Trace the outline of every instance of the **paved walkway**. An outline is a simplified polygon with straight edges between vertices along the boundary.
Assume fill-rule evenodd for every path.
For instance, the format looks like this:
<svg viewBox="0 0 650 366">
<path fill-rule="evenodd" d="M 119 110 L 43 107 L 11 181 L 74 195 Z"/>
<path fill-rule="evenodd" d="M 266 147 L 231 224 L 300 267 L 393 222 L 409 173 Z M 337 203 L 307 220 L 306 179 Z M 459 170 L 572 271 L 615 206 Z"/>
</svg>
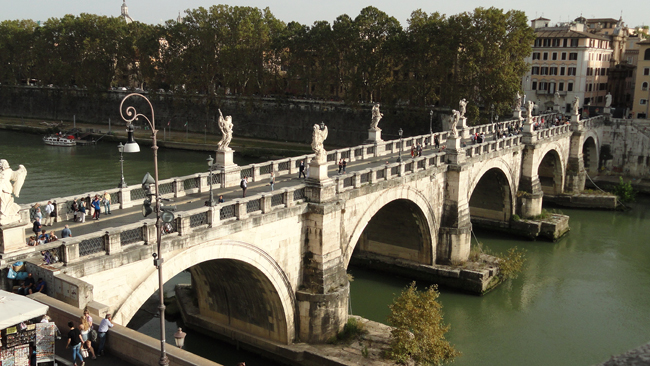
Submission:
<svg viewBox="0 0 650 366">
<path fill-rule="evenodd" d="M 104 356 L 100 356 L 94 360 L 90 357 L 84 359 L 86 366 L 114 366 L 118 365 L 123 366 L 134 366 L 136 365 L 111 355 L 107 350 Z M 67 341 L 66 334 L 67 336 L 67 330 L 63 335 L 61 339 L 56 341 L 55 349 L 57 365 L 73 366 L 72 357 L 72 353 L 71 349 L 67 349 L 65 348 Z"/>
</svg>

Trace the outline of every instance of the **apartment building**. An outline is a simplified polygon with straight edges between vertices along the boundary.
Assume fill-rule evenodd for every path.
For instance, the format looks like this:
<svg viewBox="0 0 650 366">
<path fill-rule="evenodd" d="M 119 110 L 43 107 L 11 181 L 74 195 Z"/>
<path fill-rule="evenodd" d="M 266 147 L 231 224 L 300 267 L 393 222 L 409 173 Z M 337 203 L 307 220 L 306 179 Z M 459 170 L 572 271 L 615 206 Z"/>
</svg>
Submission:
<svg viewBox="0 0 650 366">
<path fill-rule="evenodd" d="M 638 47 L 638 54 L 635 85 L 634 98 L 631 110 L 632 118 L 647 119 L 650 114 L 650 39 L 649 39 L 635 43 Z"/>
<path fill-rule="evenodd" d="M 550 27 L 550 19 L 540 18 L 531 21 L 536 35 L 532 54 L 525 60 L 531 64 L 531 69 L 524 77 L 522 81 L 524 92 L 527 99 L 536 103 L 540 111 L 552 109 L 554 105 L 554 93 L 558 92 L 561 99 L 560 110 L 566 113 L 570 112 L 572 102 L 576 96 L 580 99 L 580 107 L 587 106 L 601 108 L 605 107 L 605 97 L 608 91 L 608 71 L 613 55 L 611 36 L 587 32 L 586 26 L 587 20 L 581 17 L 570 23 L 561 23 Z"/>
</svg>

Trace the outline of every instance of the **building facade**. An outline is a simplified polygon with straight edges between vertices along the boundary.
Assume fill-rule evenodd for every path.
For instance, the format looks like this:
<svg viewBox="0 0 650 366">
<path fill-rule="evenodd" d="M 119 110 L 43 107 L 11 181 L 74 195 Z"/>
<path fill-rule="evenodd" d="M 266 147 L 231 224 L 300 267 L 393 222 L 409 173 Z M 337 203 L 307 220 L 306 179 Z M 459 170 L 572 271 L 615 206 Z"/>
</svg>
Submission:
<svg viewBox="0 0 650 366">
<path fill-rule="evenodd" d="M 523 78 L 523 87 L 527 100 L 533 101 L 540 111 L 552 109 L 555 103 L 554 94 L 558 92 L 560 99 L 560 111 L 566 113 L 571 111 L 571 103 L 576 96 L 580 99 L 580 107 L 587 106 L 605 108 L 605 97 L 608 91 L 608 71 L 613 55 L 613 51 L 610 37 L 605 35 L 590 33 L 585 29 L 586 19 L 580 17 L 574 22 L 549 26 L 550 20 L 545 18 L 539 18 L 532 21 L 536 36 L 532 54 L 525 60 L 531 64 L 531 69 Z"/>
<path fill-rule="evenodd" d="M 650 39 L 648 39 L 637 43 L 638 49 L 638 54 L 635 85 L 634 95 L 634 99 L 631 110 L 632 118 L 647 119 L 650 113 L 649 107 L 650 99 Z"/>
</svg>

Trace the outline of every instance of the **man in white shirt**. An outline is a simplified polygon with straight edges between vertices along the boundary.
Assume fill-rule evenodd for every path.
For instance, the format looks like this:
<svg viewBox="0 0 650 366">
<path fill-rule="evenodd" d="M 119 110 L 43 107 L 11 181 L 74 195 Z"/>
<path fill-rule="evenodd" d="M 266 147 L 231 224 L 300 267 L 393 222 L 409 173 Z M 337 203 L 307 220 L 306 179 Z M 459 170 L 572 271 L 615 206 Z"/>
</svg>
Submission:
<svg viewBox="0 0 650 366">
<path fill-rule="evenodd" d="M 111 322 L 112 318 L 111 314 L 107 314 L 105 318 L 101 322 L 98 328 L 98 340 L 99 344 L 98 349 L 98 355 L 104 355 L 104 347 L 108 330 L 113 327 L 113 323 Z"/>
<path fill-rule="evenodd" d="M 54 221 L 52 215 L 54 211 L 54 207 L 51 201 L 48 201 L 47 205 L 45 207 L 45 217 L 43 226 L 51 226 Z"/>
</svg>

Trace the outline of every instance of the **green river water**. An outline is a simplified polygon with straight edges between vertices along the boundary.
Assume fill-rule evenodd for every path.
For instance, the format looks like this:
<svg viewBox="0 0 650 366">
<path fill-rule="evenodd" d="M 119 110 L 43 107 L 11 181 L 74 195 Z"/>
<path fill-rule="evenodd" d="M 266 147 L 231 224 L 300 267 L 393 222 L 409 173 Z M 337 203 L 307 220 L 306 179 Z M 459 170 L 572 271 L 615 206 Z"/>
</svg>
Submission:
<svg viewBox="0 0 650 366">
<path fill-rule="evenodd" d="M 647 237 L 650 233 L 650 199 L 641 197 L 629 212 L 615 212 L 563 209 L 570 217 L 571 232 L 556 243 L 540 241 L 533 242 L 486 232 L 476 232 L 478 239 L 494 252 L 504 252 L 513 245 L 527 250 L 527 261 L 523 272 L 518 279 L 507 282 L 485 296 L 479 297 L 442 288 L 440 297 L 446 321 L 452 327 L 446 338 L 463 354 L 453 363 L 460 366 L 481 365 L 591 365 L 650 341 L 650 248 Z M 67 148 L 47 147 L 40 141 L 41 136 L 0 131 L 0 158 L 7 159 L 14 170 L 19 163 L 26 166 L 28 175 L 18 202 L 25 203 L 115 187 L 119 181 L 119 154 L 114 143 L 101 143 L 95 146 Z M 353 313 L 380 322 L 385 322 L 391 300 L 411 281 L 388 274 L 348 268 L 355 278 L 351 285 L 351 308 Z M 225 365 L 234 365 L 241 360 L 248 365 L 276 365 L 269 361 L 189 331 L 186 342 L 188 350 Z M 206 153 L 160 149 L 159 158 L 161 179 L 206 171 Z M 142 153 L 125 155 L 125 178 L 130 185 L 138 184 L 147 171 L 153 172 L 152 154 L 150 148 L 142 147 Z M 158 318 L 138 323 L 138 330 L 154 337 L 159 336 Z M 172 290 L 175 283 L 189 283 L 189 275 L 185 272 L 166 283 L 166 291 Z M 176 324 L 169 321 L 167 339 L 172 342 Z M 238 164 L 249 163 L 239 159 Z"/>
</svg>

